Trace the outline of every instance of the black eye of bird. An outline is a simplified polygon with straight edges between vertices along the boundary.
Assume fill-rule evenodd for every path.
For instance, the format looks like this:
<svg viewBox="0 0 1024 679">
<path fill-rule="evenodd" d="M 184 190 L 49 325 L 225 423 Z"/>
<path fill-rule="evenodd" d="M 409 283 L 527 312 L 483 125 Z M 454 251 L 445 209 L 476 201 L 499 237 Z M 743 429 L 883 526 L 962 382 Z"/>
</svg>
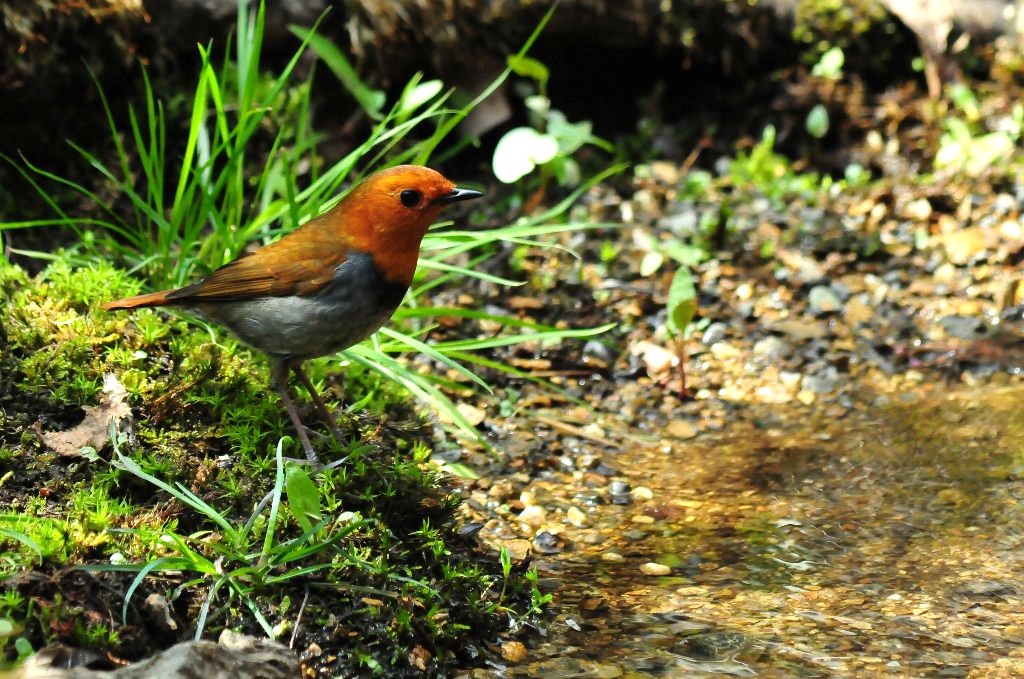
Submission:
<svg viewBox="0 0 1024 679">
<path fill-rule="evenodd" d="M 403 190 L 400 194 L 400 200 L 403 206 L 410 208 L 414 207 L 421 201 L 421 194 L 415 190 Z"/>
</svg>

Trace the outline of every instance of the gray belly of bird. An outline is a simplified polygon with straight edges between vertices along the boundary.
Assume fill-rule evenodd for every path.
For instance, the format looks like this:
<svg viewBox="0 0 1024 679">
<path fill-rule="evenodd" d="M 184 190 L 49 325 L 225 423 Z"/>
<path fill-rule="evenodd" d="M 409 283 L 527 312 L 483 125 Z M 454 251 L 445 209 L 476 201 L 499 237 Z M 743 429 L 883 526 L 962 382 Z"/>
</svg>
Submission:
<svg viewBox="0 0 1024 679">
<path fill-rule="evenodd" d="M 268 296 L 245 300 L 210 302 L 197 305 L 198 311 L 204 316 L 225 326 L 246 343 L 272 356 L 295 358 L 311 358 L 335 353 L 367 338 L 386 323 L 403 298 L 407 287 L 385 280 L 375 266 L 371 256 L 356 252 L 339 266 L 331 282 L 316 294 L 305 296 Z"/>
</svg>

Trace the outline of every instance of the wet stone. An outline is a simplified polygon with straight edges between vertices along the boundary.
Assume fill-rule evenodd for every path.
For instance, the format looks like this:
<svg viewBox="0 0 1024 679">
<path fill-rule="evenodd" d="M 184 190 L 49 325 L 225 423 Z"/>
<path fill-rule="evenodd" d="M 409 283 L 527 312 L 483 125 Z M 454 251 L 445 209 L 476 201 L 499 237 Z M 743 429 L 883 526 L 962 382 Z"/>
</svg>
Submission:
<svg viewBox="0 0 1024 679">
<path fill-rule="evenodd" d="M 648 533 L 646 531 L 638 530 L 627 530 L 622 532 L 622 537 L 630 541 L 637 542 L 645 539 L 648 537 Z"/>
<path fill-rule="evenodd" d="M 576 493 L 575 498 L 580 504 L 588 507 L 592 507 L 603 504 L 604 501 L 599 491 L 586 489 Z"/>
<path fill-rule="evenodd" d="M 531 526 L 537 527 L 544 524 L 547 520 L 546 511 L 541 506 L 533 505 L 524 508 L 519 515 L 519 520 Z"/>
<path fill-rule="evenodd" d="M 578 527 L 584 527 L 589 525 L 590 521 L 586 513 L 577 507 L 571 506 L 566 511 L 566 520 L 572 525 Z"/>
<path fill-rule="evenodd" d="M 692 635 L 686 638 L 673 647 L 673 651 L 699 659 L 708 660 L 713 660 L 734 655 L 749 645 L 749 639 L 746 635 L 736 632 L 709 632 Z"/>
<path fill-rule="evenodd" d="M 609 493 L 613 504 L 624 505 L 632 504 L 631 487 L 629 484 L 620 480 L 613 480 L 609 486 Z"/>
<path fill-rule="evenodd" d="M 640 565 L 640 570 L 643 574 L 653 576 L 665 576 L 671 574 L 671 568 L 668 566 L 654 562 L 648 562 Z"/>
<path fill-rule="evenodd" d="M 546 531 L 540 531 L 534 538 L 532 544 L 536 551 L 545 554 L 554 554 L 559 553 L 565 550 L 567 545 L 566 541 L 559 535 Z"/>
</svg>

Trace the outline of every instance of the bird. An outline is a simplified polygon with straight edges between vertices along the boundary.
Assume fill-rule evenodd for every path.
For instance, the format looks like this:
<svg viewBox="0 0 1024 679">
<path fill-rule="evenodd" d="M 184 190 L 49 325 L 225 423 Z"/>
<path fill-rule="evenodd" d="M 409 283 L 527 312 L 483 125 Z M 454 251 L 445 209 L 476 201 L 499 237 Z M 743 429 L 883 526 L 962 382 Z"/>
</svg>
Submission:
<svg viewBox="0 0 1024 679">
<path fill-rule="evenodd" d="M 294 372 L 309 393 L 316 411 L 340 443 L 344 437 L 301 365 L 306 360 L 333 354 L 364 340 L 385 324 L 403 300 L 415 273 L 423 236 L 445 206 L 483 196 L 479 191 L 461 188 L 434 169 L 413 165 L 401 165 L 378 171 L 354 187 L 337 205 L 274 242 L 243 254 L 191 285 L 110 301 L 101 306 L 108 311 L 171 306 L 184 307 L 226 328 L 245 343 L 269 357 L 271 383 L 278 394 L 297 433 L 309 464 L 317 468 L 319 461 L 289 390 L 289 372 Z"/>
</svg>

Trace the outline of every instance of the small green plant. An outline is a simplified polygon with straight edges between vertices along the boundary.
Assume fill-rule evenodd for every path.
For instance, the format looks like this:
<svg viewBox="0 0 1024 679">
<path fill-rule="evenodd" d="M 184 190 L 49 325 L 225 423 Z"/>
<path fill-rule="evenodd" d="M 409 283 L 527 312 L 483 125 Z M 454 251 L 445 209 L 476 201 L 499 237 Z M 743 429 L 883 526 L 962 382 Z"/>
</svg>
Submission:
<svg viewBox="0 0 1024 679">
<path fill-rule="evenodd" d="M 356 517 L 320 517 L 319 492 L 303 471 L 291 466 L 286 475 L 282 439 L 276 447 L 276 470 L 274 488 L 242 525 L 233 524 L 226 513 L 218 510 L 180 483 L 171 485 L 144 471 L 140 465 L 115 448 L 111 465 L 140 479 L 169 494 L 211 523 L 211 530 L 204 530 L 185 536 L 166 529 L 156 534 L 117 529 L 113 532 L 128 532 L 143 539 L 149 534 L 154 552 L 171 552 L 143 564 L 119 564 L 82 566 L 87 571 L 129 571 L 137 574 L 127 591 L 122 610 L 123 621 L 127 621 L 128 608 L 134 594 L 144 579 L 153 572 L 170 571 L 196 574 L 177 589 L 179 593 L 191 587 L 206 586 L 207 592 L 196 622 L 196 640 L 202 637 L 213 605 L 224 591 L 229 601 L 242 602 L 269 637 L 276 637 L 276 631 L 260 609 L 255 596 L 269 586 L 331 570 L 370 567 L 336 547 L 349 536 L 367 527 L 370 522 Z M 297 536 L 281 539 L 281 508 L 287 484 L 287 508 L 302 530 Z M 123 443 L 125 436 L 114 429 L 111 439 Z M 320 558 L 324 552 L 333 552 L 332 558 Z"/>
<path fill-rule="evenodd" d="M 841 47 L 835 46 L 823 52 L 819 59 L 812 68 L 812 76 L 835 82 L 842 78 L 845 61 L 845 55 Z"/>
<path fill-rule="evenodd" d="M 687 398 L 686 374 L 685 369 L 686 360 L 685 341 L 689 336 L 691 328 L 691 323 L 696 314 L 698 307 L 697 295 L 693 272 L 683 264 L 674 275 L 668 292 L 666 329 L 669 335 L 675 341 L 680 383 L 679 398 Z"/>
<path fill-rule="evenodd" d="M 3 650 L 5 658 L 0 661 L 0 669 L 10 669 L 20 664 L 35 652 L 30 641 L 23 635 L 21 627 L 11 618 L 0 616 L 0 646 Z"/>
<path fill-rule="evenodd" d="M 526 93 L 525 104 L 530 116 L 531 126 L 516 127 L 506 132 L 496 145 L 492 159 L 492 169 L 496 178 L 503 183 L 513 183 L 532 173 L 535 168 L 540 168 L 542 185 L 552 174 L 561 186 L 577 186 L 582 176 L 579 166 L 571 156 L 585 144 L 591 144 L 612 151 L 610 144 L 592 135 L 592 125 L 588 120 L 572 124 L 561 111 L 553 108 L 547 93 L 549 69 L 538 60 L 520 54 L 508 58 L 509 67 L 515 73 L 534 82 L 537 91 Z"/>
<path fill-rule="evenodd" d="M 975 177 L 993 166 L 997 168 L 1005 162 L 1022 136 L 1024 129 L 1024 104 L 1018 102 L 1003 120 L 1000 129 L 989 131 L 983 124 L 979 101 L 974 92 L 966 85 L 958 83 L 947 88 L 947 95 L 954 109 L 960 115 L 951 115 L 942 120 L 944 129 L 934 161 L 936 167 L 964 173 Z"/>
</svg>

